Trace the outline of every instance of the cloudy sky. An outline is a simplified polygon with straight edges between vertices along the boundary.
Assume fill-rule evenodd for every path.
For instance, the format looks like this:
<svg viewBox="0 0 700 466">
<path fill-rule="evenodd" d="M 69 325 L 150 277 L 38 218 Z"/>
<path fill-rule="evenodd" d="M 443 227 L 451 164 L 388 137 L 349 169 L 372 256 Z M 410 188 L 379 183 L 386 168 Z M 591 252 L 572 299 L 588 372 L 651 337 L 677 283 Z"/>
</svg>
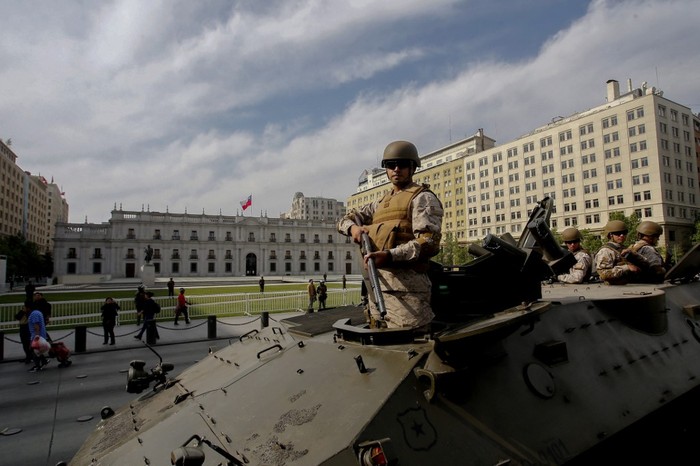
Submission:
<svg viewBox="0 0 700 466">
<path fill-rule="evenodd" d="M 424 154 L 474 134 L 480 127 L 500 145 L 552 120 L 605 103 L 605 81 L 616 78 L 624 91 L 629 77 L 637 88 L 643 81 L 664 91 L 664 96 L 700 112 L 700 48 L 697 41 L 700 12 L 696 0 L 492 0 L 325 0 L 201 0 L 30 1 L 0 0 L 0 139 L 10 139 L 22 169 L 54 179 L 66 192 L 72 222 L 106 222 L 115 203 L 125 209 L 234 215 L 250 193 L 254 204 L 244 214 L 276 216 L 289 210 L 295 192 L 344 200 L 355 190 L 361 170 L 376 166 L 388 141 L 411 139 Z"/>
</svg>

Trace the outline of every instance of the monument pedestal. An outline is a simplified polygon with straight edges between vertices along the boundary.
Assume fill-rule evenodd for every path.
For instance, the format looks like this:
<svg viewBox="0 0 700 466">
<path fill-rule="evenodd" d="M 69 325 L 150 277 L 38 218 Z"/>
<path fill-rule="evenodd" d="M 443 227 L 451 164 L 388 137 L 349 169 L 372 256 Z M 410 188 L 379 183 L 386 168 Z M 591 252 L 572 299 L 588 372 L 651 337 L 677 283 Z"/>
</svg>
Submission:
<svg viewBox="0 0 700 466">
<path fill-rule="evenodd" d="M 150 264 L 144 264 L 141 268 L 141 279 L 143 284 L 147 287 L 153 287 L 155 283 L 155 269 L 154 265 L 149 263 Z"/>
</svg>

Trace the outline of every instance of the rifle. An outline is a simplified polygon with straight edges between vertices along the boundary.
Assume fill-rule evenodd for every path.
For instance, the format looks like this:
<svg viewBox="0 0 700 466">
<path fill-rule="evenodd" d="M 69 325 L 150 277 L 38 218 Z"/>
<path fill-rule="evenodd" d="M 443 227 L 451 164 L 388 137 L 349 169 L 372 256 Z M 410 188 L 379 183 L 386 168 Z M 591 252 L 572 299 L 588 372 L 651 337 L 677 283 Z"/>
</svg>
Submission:
<svg viewBox="0 0 700 466">
<path fill-rule="evenodd" d="M 379 279 L 377 269 L 373 258 L 369 257 L 367 262 L 368 264 L 368 272 L 370 285 L 374 294 L 376 304 L 380 312 L 380 320 L 384 320 L 386 314 L 386 310 L 382 292 L 381 292 Z M 368 234 L 363 231 L 361 235 L 361 250 L 364 250 L 363 257 L 370 252 L 372 252 L 372 246 Z M 362 227 L 362 222 L 360 218 L 356 213 L 355 218 L 355 225 Z"/>
</svg>

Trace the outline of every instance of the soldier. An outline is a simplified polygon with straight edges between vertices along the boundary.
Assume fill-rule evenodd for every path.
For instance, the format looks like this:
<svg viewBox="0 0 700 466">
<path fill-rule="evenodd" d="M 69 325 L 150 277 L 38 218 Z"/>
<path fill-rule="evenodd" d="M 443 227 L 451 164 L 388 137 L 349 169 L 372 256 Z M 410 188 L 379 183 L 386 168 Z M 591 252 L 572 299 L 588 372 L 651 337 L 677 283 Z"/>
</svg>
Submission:
<svg viewBox="0 0 700 466">
<path fill-rule="evenodd" d="M 591 273 L 592 259 L 590 253 L 581 247 L 582 236 L 579 230 L 575 228 L 567 228 L 562 233 L 562 238 L 568 250 L 575 256 L 577 262 L 566 274 L 558 275 L 557 279 L 561 282 L 574 284 L 581 283 L 588 280 Z"/>
<path fill-rule="evenodd" d="M 621 253 L 627 262 L 634 264 L 639 267 L 639 271 L 632 281 L 646 283 L 659 283 L 663 282 L 666 272 L 663 259 L 655 247 L 663 231 L 662 227 L 658 223 L 651 221 L 642 221 L 637 228 L 637 242 L 632 246 Z"/>
<path fill-rule="evenodd" d="M 633 264 L 627 262 L 621 254 L 624 250 L 623 245 L 628 231 L 624 222 L 620 220 L 611 220 L 605 226 L 603 232 L 605 236 L 609 241 L 600 248 L 595 257 L 595 263 L 597 272 L 600 278 L 608 284 L 613 285 L 622 285 L 632 281 L 633 275 L 639 272 L 639 268 Z"/>
<path fill-rule="evenodd" d="M 431 283 L 427 275 L 429 259 L 439 252 L 443 207 L 436 195 L 429 190 L 429 186 L 414 183 L 412 177 L 420 163 L 417 149 L 411 142 L 396 141 L 389 144 L 384 151 L 382 165 L 392 185 L 392 189 L 386 196 L 349 213 L 340 220 L 338 227 L 339 233 L 352 237 L 355 242 L 360 243 L 362 232 L 368 233 L 374 250 L 364 256 L 365 266 L 372 257 L 378 270 L 379 279 L 387 313 L 383 324 L 390 328 L 407 327 L 420 327 L 430 323 L 434 316 L 430 305 Z M 371 323 L 381 318 L 376 304 L 370 299 Z M 361 225 L 355 223 L 357 218 Z"/>
<path fill-rule="evenodd" d="M 324 280 L 321 280 L 319 285 L 317 288 L 317 294 L 319 302 L 319 311 L 323 310 L 321 309 L 326 309 L 327 291 L 327 287 Z"/>
<path fill-rule="evenodd" d="M 312 313 L 314 312 L 313 305 L 317 298 L 316 288 L 314 284 L 313 279 L 310 279 L 307 286 L 307 291 L 309 299 L 309 302 L 307 310 L 308 313 Z"/>
</svg>

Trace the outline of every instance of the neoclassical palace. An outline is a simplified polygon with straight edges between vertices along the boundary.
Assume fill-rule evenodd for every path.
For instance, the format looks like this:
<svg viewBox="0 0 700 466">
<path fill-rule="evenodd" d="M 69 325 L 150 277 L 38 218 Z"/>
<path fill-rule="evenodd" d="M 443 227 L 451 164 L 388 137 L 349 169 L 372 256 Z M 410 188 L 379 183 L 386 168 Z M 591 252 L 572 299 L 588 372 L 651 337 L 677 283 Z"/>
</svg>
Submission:
<svg viewBox="0 0 700 466">
<path fill-rule="evenodd" d="M 152 260 L 156 277 L 199 277 L 308 275 L 359 274 L 359 247 L 336 231 L 336 220 L 322 220 L 235 216 L 121 210 L 115 207 L 108 222 L 97 224 L 57 223 L 54 251 L 55 273 L 59 283 L 76 283 L 97 282 L 108 279 L 138 277 L 145 262 L 145 250 L 150 247 L 153 253 Z"/>
</svg>

